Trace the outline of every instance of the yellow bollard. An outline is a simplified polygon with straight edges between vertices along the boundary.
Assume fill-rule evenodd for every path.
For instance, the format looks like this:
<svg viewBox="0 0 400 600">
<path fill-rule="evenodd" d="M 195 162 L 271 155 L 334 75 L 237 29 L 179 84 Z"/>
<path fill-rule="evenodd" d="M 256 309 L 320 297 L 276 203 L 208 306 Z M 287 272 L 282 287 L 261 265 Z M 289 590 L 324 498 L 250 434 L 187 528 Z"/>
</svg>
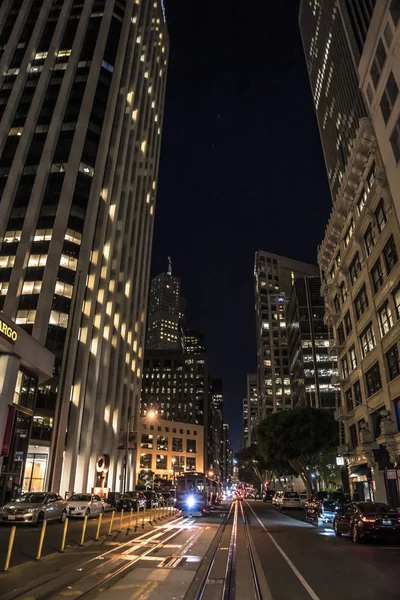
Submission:
<svg viewBox="0 0 400 600">
<path fill-rule="evenodd" d="M 43 545 L 46 529 L 47 525 L 47 521 L 45 520 L 43 520 L 42 529 L 41 531 L 38 549 L 36 560 L 40 560 L 42 552 Z"/>
<path fill-rule="evenodd" d="M 112 531 L 113 523 L 114 519 L 115 511 L 112 511 L 110 523 L 109 530 L 107 535 L 110 536 Z"/>
<path fill-rule="evenodd" d="M 145 506 L 143 511 L 142 524 L 142 529 L 144 529 L 145 516 L 146 510 L 147 507 Z"/>
<path fill-rule="evenodd" d="M 140 507 L 138 502 L 137 506 L 136 517 L 135 532 L 137 531 L 138 525 L 139 515 Z"/>
<path fill-rule="evenodd" d="M 84 545 L 84 541 L 87 525 L 88 519 L 88 515 L 85 515 L 84 517 L 82 533 L 81 537 L 80 546 L 82 546 Z"/>
<path fill-rule="evenodd" d="M 121 509 L 120 521 L 119 526 L 119 530 L 117 531 L 121 532 L 122 530 L 122 526 L 124 511 L 124 509 Z"/>
<path fill-rule="evenodd" d="M 11 529 L 9 538 L 8 547 L 5 564 L 4 565 L 4 571 L 8 571 L 12 552 L 15 536 L 16 530 L 16 526 L 12 526 Z"/>
<path fill-rule="evenodd" d="M 66 518 L 64 524 L 62 539 L 61 546 L 61 552 L 64 552 L 66 541 L 67 532 L 68 528 L 68 518 Z"/>
<path fill-rule="evenodd" d="M 127 531 L 128 532 L 131 528 L 131 521 L 133 512 L 133 508 L 131 507 L 129 515 L 129 517 Z"/>
<path fill-rule="evenodd" d="M 101 525 L 102 523 L 103 514 L 102 511 L 99 515 L 98 520 L 97 530 L 96 533 L 95 540 L 98 540 L 99 538 Z"/>
</svg>

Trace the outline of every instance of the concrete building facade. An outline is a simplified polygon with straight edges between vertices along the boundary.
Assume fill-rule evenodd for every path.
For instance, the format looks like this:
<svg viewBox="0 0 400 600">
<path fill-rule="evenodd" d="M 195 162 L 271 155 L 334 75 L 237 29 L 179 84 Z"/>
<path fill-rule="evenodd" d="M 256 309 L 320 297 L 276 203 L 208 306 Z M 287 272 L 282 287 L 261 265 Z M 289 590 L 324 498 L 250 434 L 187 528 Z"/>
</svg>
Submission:
<svg viewBox="0 0 400 600">
<path fill-rule="evenodd" d="M 292 407 L 290 387 L 289 359 L 288 354 L 286 322 L 286 314 L 287 304 L 295 277 L 307 275 L 318 275 L 318 267 L 259 250 L 255 257 L 254 275 L 255 279 L 255 299 L 257 342 L 257 374 L 260 417 L 263 418 L 267 415 L 278 410 Z"/>
<path fill-rule="evenodd" d="M 21 2 L 2 2 L 0 9 L 0 310 L 56 355 L 53 379 L 39 387 L 35 413 L 38 425 L 33 431 L 32 443 L 49 453 L 49 466 L 43 486 L 61 492 L 91 489 L 99 481 L 98 458 L 106 456 L 109 467 L 103 485 L 115 489 L 126 466 L 123 455 L 117 451 L 117 437 L 138 417 L 146 320 L 147 296 L 168 53 L 168 37 L 161 0 L 150 2 L 90 0 L 25 0 Z"/>
<path fill-rule="evenodd" d="M 371 122 L 366 118 L 361 120 L 341 189 L 333 209 L 318 256 L 323 282 L 322 288 L 326 304 L 326 316 L 334 331 L 334 350 L 338 357 L 340 383 L 342 391 L 342 403 L 335 413 L 336 418 L 342 425 L 342 440 L 338 452 L 347 458 L 350 479 L 353 489 L 361 499 L 373 499 L 399 506 L 400 501 L 396 479 L 388 479 L 387 472 L 400 462 L 400 374 L 399 351 L 400 329 L 400 264 L 398 257 L 400 246 L 400 229 L 393 201 Z"/>
<path fill-rule="evenodd" d="M 200 425 L 159 419 L 157 415 L 154 420 L 150 420 L 145 417 L 141 417 L 140 422 L 136 472 L 148 469 L 154 472 L 154 477 L 169 480 L 176 479 L 181 473 L 191 471 L 204 472 L 205 467 L 204 460 L 204 427 Z"/>
</svg>

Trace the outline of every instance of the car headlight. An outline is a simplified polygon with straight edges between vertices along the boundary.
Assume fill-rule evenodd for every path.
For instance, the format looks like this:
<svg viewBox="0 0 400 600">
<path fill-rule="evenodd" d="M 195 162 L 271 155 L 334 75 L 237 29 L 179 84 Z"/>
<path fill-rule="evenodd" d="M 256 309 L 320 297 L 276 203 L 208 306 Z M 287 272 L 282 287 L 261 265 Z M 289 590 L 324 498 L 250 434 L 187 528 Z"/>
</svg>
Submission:
<svg viewBox="0 0 400 600">
<path fill-rule="evenodd" d="M 88 507 L 85 506 L 79 506 L 78 505 L 77 510 L 83 510 Z"/>
<path fill-rule="evenodd" d="M 192 494 L 190 497 L 189 495 L 187 499 L 186 500 L 186 504 L 189 509 L 193 508 L 195 506 L 196 502 L 196 500 L 194 496 Z"/>
</svg>

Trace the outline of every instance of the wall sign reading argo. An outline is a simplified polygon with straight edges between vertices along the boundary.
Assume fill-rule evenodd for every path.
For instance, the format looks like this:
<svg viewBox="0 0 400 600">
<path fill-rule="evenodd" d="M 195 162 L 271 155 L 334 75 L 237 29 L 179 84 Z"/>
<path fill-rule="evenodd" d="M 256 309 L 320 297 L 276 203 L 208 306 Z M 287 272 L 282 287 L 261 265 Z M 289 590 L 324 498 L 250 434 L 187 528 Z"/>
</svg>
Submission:
<svg viewBox="0 0 400 600">
<path fill-rule="evenodd" d="M 18 333 L 16 330 L 0 319 L 0 336 L 7 340 L 7 341 L 14 344 L 18 337 Z"/>
</svg>

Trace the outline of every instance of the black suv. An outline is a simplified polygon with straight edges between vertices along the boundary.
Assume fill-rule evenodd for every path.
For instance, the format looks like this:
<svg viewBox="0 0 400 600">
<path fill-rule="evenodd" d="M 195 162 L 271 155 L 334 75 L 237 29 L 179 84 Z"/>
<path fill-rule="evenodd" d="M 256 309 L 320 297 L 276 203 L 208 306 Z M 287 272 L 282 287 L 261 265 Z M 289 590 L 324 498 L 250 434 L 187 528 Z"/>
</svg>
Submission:
<svg viewBox="0 0 400 600">
<path fill-rule="evenodd" d="M 116 502 L 116 507 L 117 511 L 125 510 L 134 509 L 135 511 L 144 509 L 146 505 L 146 497 L 142 492 L 138 491 L 133 491 L 131 492 L 127 492 L 123 495 L 118 498 Z"/>
<path fill-rule="evenodd" d="M 305 517 L 306 521 L 311 520 L 315 521 L 317 525 L 327 522 L 332 522 L 338 510 L 347 502 L 348 502 L 342 492 L 317 491 L 313 494 L 309 500 L 305 504 Z"/>
</svg>

